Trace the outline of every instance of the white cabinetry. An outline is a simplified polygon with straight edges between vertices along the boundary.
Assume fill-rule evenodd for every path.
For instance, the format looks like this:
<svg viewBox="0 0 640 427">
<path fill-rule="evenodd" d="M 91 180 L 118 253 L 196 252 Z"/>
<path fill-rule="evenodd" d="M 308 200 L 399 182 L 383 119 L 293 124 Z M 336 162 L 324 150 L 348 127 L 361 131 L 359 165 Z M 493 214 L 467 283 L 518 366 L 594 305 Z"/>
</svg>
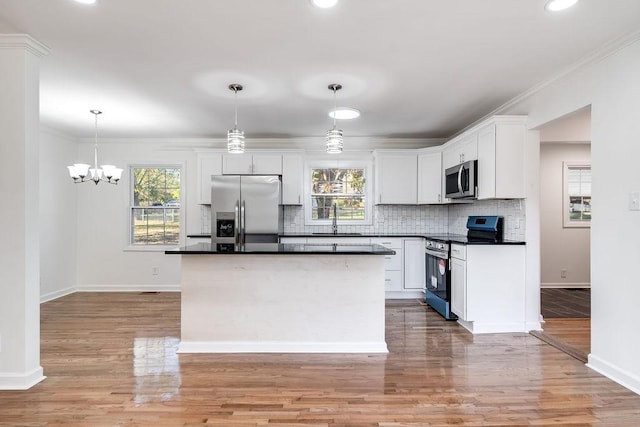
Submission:
<svg viewBox="0 0 640 427">
<path fill-rule="evenodd" d="M 303 163 L 302 156 L 298 154 L 284 154 L 282 157 L 282 205 L 302 205 L 303 191 Z"/>
<path fill-rule="evenodd" d="M 396 255 L 385 255 L 385 292 L 401 292 L 403 289 L 403 240 L 399 238 L 371 238 L 371 243 L 379 244 L 396 252 Z"/>
<path fill-rule="evenodd" d="M 463 246 L 453 244 L 451 248 L 452 310 L 459 318 L 458 322 L 465 328 L 474 333 L 527 332 L 525 309 L 525 245 L 471 245 Z"/>
<path fill-rule="evenodd" d="M 435 204 L 442 203 L 443 199 L 442 194 L 442 180 L 443 176 L 442 169 L 442 154 L 440 149 L 422 152 L 418 156 L 418 204 Z"/>
<path fill-rule="evenodd" d="M 404 275 L 404 289 L 411 290 L 417 290 L 421 292 L 425 289 L 425 249 L 424 240 L 420 238 L 416 238 L 414 239 L 404 239 L 403 244 L 403 253 L 404 263 L 403 267 Z"/>
<path fill-rule="evenodd" d="M 251 154 L 246 154 L 227 154 L 223 155 L 223 166 L 222 170 L 223 174 L 239 174 L 268 175 L 278 175 L 282 174 L 282 154 L 259 154 L 255 153 Z"/>
<path fill-rule="evenodd" d="M 451 244 L 451 251 L 451 311 L 463 320 L 467 319 L 466 298 L 466 249 L 464 245 Z"/>
<path fill-rule="evenodd" d="M 443 169 L 445 169 L 462 163 L 478 159 L 478 134 L 476 130 L 467 134 L 465 134 L 445 144 L 443 155 Z"/>
<path fill-rule="evenodd" d="M 478 131 L 478 199 L 507 198 L 525 198 L 524 171 L 524 153 L 527 131 L 526 126 L 527 118 L 522 116 L 496 116 Z"/>
<path fill-rule="evenodd" d="M 206 154 L 199 154 L 197 157 L 197 165 L 198 183 L 197 181 L 198 201 L 199 204 L 211 204 L 211 176 L 216 175 L 222 175 L 222 153 L 208 153 Z"/>
<path fill-rule="evenodd" d="M 417 154 L 414 150 L 392 151 L 381 151 L 379 150 L 374 153 L 375 157 L 375 204 L 417 204 L 417 189 L 418 177 Z"/>
</svg>

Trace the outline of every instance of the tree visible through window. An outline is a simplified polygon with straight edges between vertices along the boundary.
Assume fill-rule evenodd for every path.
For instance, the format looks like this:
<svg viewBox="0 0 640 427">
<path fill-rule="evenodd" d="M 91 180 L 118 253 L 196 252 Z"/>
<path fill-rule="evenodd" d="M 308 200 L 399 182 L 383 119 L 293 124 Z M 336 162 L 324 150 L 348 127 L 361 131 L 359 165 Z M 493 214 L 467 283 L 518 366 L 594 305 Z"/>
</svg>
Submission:
<svg viewBox="0 0 640 427">
<path fill-rule="evenodd" d="M 565 163 L 565 199 L 564 197 L 565 226 L 574 227 L 588 227 L 591 220 L 591 169 L 590 165 L 583 164 Z"/>
<path fill-rule="evenodd" d="M 131 233 L 131 245 L 178 245 L 180 241 L 180 228 L 181 172 L 179 167 L 132 167 L 131 172 L 132 180 Z"/>
<path fill-rule="evenodd" d="M 365 220 L 365 173 L 363 168 L 311 168 L 311 197 L 312 209 L 311 216 L 312 220 L 333 219 L 334 213 L 333 206 L 336 206 L 337 219 L 349 221 L 356 220 Z"/>
</svg>

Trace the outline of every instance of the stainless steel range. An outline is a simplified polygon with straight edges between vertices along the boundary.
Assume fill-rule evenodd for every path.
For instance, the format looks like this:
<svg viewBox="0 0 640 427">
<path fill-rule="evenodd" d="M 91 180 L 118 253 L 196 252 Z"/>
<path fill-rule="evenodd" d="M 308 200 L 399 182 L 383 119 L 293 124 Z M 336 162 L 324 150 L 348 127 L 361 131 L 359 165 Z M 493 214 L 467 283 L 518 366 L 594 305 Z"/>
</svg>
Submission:
<svg viewBox="0 0 640 427">
<path fill-rule="evenodd" d="M 450 271 L 450 247 L 449 243 L 443 241 L 426 239 L 425 246 L 426 282 L 425 299 L 426 303 L 440 313 L 446 319 L 455 321 L 458 317 L 450 311 L 451 292 Z"/>
</svg>

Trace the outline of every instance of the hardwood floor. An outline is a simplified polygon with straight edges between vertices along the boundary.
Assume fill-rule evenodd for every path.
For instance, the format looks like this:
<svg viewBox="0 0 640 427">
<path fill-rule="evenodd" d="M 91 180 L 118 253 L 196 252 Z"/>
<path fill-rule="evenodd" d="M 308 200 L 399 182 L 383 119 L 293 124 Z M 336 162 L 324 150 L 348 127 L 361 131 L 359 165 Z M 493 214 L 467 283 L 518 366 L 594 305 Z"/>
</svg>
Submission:
<svg viewBox="0 0 640 427">
<path fill-rule="evenodd" d="M 179 340 L 180 294 L 76 293 L 42 305 L 42 364 L 48 379 L 25 392 L 0 392 L 0 426 L 207 426 L 416 426 L 463 425 L 468 426 L 581 425 L 637 426 L 640 419 L 640 397 L 593 371 L 571 357 L 528 334 L 472 335 L 453 322 L 445 321 L 431 309 L 414 301 L 402 302 L 388 301 L 386 326 L 389 355 L 296 354 L 237 354 L 215 355 L 174 353 Z"/>
</svg>

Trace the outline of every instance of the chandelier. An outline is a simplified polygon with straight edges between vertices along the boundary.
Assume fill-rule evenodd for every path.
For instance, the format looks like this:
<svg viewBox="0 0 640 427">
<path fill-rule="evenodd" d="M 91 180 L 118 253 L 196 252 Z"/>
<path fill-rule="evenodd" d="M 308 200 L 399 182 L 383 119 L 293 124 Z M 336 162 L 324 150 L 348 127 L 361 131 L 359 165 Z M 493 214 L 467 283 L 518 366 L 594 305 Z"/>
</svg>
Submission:
<svg viewBox="0 0 640 427">
<path fill-rule="evenodd" d="M 336 117 L 334 113 L 333 120 L 333 128 L 327 132 L 325 140 L 326 144 L 326 152 L 332 154 L 337 154 L 343 152 L 343 131 L 336 128 Z M 327 87 L 333 91 L 334 97 L 334 112 L 336 109 L 336 92 L 341 89 L 342 89 L 342 85 L 338 84 L 331 84 Z"/>
<path fill-rule="evenodd" d="M 227 140 L 227 148 L 229 153 L 244 153 L 245 149 L 244 132 L 238 129 L 237 124 L 237 92 L 243 90 L 243 86 L 239 84 L 232 84 L 227 87 L 235 93 L 235 113 L 234 128 L 228 131 Z"/>
<path fill-rule="evenodd" d="M 71 178 L 73 179 L 74 183 L 79 183 L 88 181 L 92 181 L 97 185 L 101 180 L 113 184 L 117 184 L 121 177 L 122 171 L 124 170 L 113 165 L 102 165 L 98 169 L 98 115 L 102 114 L 102 112 L 98 110 L 89 110 L 95 117 L 95 132 L 94 155 L 94 165 L 93 169 L 89 164 L 78 163 L 67 167 Z"/>
</svg>

